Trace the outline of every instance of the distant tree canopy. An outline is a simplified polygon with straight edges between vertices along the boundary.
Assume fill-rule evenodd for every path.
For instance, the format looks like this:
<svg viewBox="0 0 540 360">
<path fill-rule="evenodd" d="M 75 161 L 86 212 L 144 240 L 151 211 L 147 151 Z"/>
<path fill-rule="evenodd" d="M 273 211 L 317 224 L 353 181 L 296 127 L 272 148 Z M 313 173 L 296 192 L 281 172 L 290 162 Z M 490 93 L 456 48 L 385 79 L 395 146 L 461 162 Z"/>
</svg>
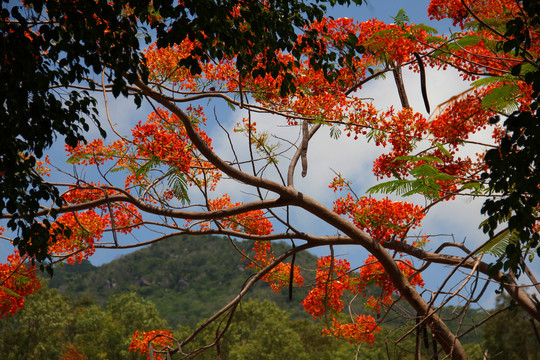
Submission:
<svg viewBox="0 0 540 360">
<path fill-rule="evenodd" d="M 482 330 L 485 348 L 489 359 L 512 360 L 536 360 L 540 359 L 540 330 L 537 322 L 533 321 L 526 313 L 511 303 L 511 299 L 506 296 L 497 296 L 496 310 L 504 312 L 487 323 Z"/>
<path fill-rule="evenodd" d="M 166 322 L 160 315 L 156 305 L 130 292 L 113 295 L 102 306 L 87 298 L 74 299 L 68 296 L 62 296 L 54 289 L 49 289 L 45 279 L 42 291 L 28 298 L 27 306 L 13 317 L 0 319 L 0 356 L 6 360 L 16 360 L 25 358 L 40 359 L 142 359 L 147 357 L 127 350 L 135 330 L 148 330 L 166 326 Z M 233 360 L 294 358 L 300 360 L 317 358 L 321 360 L 350 359 L 356 356 L 367 360 L 394 359 L 411 360 L 415 358 L 413 337 L 409 337 L 395 345 L 395 341 L 401 336 L 401 329 L 408 324 L 402 319 L 384 327 L 375 344 L 360 346 L 344 341 L 337 341 L 331 336 L 320 337 L 325 320 L 313 321 L 309 319 L 291 320 L 291 313 L 283 310 L 276 303 L 266 300 L 247 300 L 239 306 L 228 330 L 220 341 L 220 354 L 223 359 Z M 528 322 L 517 321 L 506 332 L 494 331 L 492 326 L 485 329 L 482 345 L 477 345 L 477 335 L 466 343 L 467 347 L 475 346 L 481 349 L 487 346 L 491 355 L 500 354 L 500 346 L 511 347 L 524 357 L 518 359 L 534 359 L 533 355 L 536 348 L 531 337 L 532 328 Z M 185 349 L 196 349 L 214 341 L 217 325 L 206 329 L 197 340 Z M 193 331 L 192 327 L 181 324 L 174 327 L 173 334 L 179 339 Z M 216 352 L 210 349 L 199 354 L 196 359 L 216 359 Z M 521 333 L 517 329 L 525 329 L 528 335 L 517 337 L 511 341 L 500 341 L 505 337 Z M 482 360 L 482 350 L 470 353 L 471 360 Z M 183 311 L 194 308 L 200 300 L 194 299 Z M 429 349 L 422 349 L 422 355 L 427 357 L 432 355 Z M 512 313 L 500 319 L 505 322 Z M 447 311 L 449 317 L 452 312 L 451 306 Z M 501 325 L 501 321 L 493 323 L 497 327 Z"/>
<path fill-rule="evenodd" d="M 69 359 L 76 354 L 76 359 L 141 359 L 146 357 L 127 351 L 133 331 L 144 329 L 148 330 L 166 326 L 166 321 L 160 316 L 157 308 L 153 303 L 130 292 L 114 295 L 102 306 L 85 297 L 75 300 L 68 296 L 62 296 L 54 289 L 49 289 L 45 282 L 43 291 L 28 298 L 27 306 L 13 317 L 0 319 L 0 356 L 6 360 L 16 360 L 24 358 L 41 359 Z M 324 320 L 316 322 L 308 319 L 290 320 L 291 313 L 279 308 L 274 302 L 249 300 L 240 305 L 227 332 L 220 342 L 221 357 L 225 359 L 281 359 L 294 357 L 299 360 L 316 358 L 321 360 L 350 359 L 357 355 L 366 360 L 395 359 L 414 359 L 414 337 L 409 337 L 395 345 L 395 341 L 401 336 L 401 329 L 408 324 L 402 319 L 386 326 L 373 345 L 358 346 L 347 342 L 339 342 L 328 336 L 320 338 Z M 465 342 L 471 360 L 482 360 L 485 352 L 490 359 L 520 360 L 524 359 L 537 360 L 540 353 L 540 344 L 533 326 L 537 326 L 523 311 L 509 306 L 509 298 L 501 295 L 497 299 L 497 307 L 489 312 L 504 311 Z M 205 330 L 198 340 L 187 348 L 195 349 L 213 341 L 217 328 L 213 327 Z M 174 335 L 180 339 L 192 331 L 191 327 L 180 324 L 175 327 Z M 215 359 L 215 351 L 209 350 L 200 354 L 197 359 Z M 465 322 L 478 323 L 483 315 L 476 311 L 473 318 L 465 317 Z M 444 311 L 447 317 L 451 317 L 458 309 L 450 307 Z M 432 355 L 423 345 L 422 354 L 427 358 Z M 199 299 L 194 299 L 185 310 L 195 307 Z M 463 320 L 457 320 L 453 326 L 463 326 Z"/>
<path fill-rule="evenodd" d="M 76 301 L 61 295 L 54 289 L 50 289 L 44 284 L 44 288 L 37 294 L 31 296 L 25 309 L 15 317 L 0 320 L 2 339 L 0 343 L 0 355 L 4 360 L 29 359 L 61 359 L 69 353 L 81 355 L 77 359 L 135 359 L 144 357 L 128 352 L 132 333 L 137 330 L 168 326 L 167 322 L 159 316 L 154 304 L 131 293 L 120 294 L 110 298 L 105 306 L 99 306 L 89 299 L 85 298 Z"/>
<path fill-rule="evenodd" d="M 123 292 L 135 291 L 138 295 L 155 303 L 170 326 L 175 327 L 179 324 L 193 326 L 222 307 L 223 303 L 230 299 L 231 293 L 240 289 L 251 271 L 244 268 L 242 257 L 229 242 L 221 237 L 213 236 L 183 236 L 154 244 L 148 247 L 126 255 L 109 263 L 96 267 L 91 265 L 88 261 L 72 266 L 67 265 L 55 269 L 54 275 L 49 282 L 51 287 L 58 289 L 60 293 L 76 299 L 87 296 L 101 304 L 111 297 Z M 285 293 L 275 294 L 270 287 L 262 283 L 255 287 L 246 295 L 246 299 L 267 299 L 273 301 L 283 310 L 289 310 L 292 317 L 308 317 L 298 301 L 290 301 Z M 317 257 L 306 252 L 297 255 L 295 264 L 307 269 L 316 267 Z M 253 255 L 252 244 L 248 242 L 234 241 L 235 246 L 249 255 Z M 295 289 L 294 298 L 298 300 L 307 296 L 308 288 Z M 276 243 L 273 247 L 276 252 L 286 251 L 291 248 L 281 243 Z M 307 274 L 305 282 L 314 282 L 314 275 Z"/>
</svg>

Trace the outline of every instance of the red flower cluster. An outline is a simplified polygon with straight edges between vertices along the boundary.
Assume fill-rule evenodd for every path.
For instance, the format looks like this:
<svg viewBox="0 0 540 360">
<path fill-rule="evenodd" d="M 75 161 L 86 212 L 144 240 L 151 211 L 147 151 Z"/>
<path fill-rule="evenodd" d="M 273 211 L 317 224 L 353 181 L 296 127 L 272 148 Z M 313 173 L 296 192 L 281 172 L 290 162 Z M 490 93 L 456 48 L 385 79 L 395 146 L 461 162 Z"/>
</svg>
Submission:
<svg viewBox="0 0 540 360">
<path fill-rule="evenodd" d="M 375 334 L 380 332 L 380 328 L 377 324 L 375 319 L 370 315 L 357 315 L 352 323 L 343 323 L 337 320 L 333 314 L 332 318 L 332 322 L 329 329 L 323 329 L 323 335 L 336 337 L 336 339 L 345 339 L 351 343 L 367 343 L 371 345 L 375 342 Z"/>
<path fill-rule="evenodd" d="M 25 297 L 37 291 L 41 285 L 35 274 L 35 266 L 31 266 L 25 263 L 25 259 L 20 257 L 18 251 L 7 257 L 7 263 L 0 264 L 0 318 L 13 314 L 20 309 L 24 307 Z M 0 233 L 4 229 L 0 227 Z"/>
<path fill-rule="evenodd" d="M 462 26 L 467 19 L 472 20 L 472 17 L 465 6 L 463 0 L 431 0 L 428 10 L 428 13 L 432 19 L 442 20 L 440 19 L 451 18 L 454 22 L 454 26 L 458 24 Z M 474 12 L 476 16 L 482 19 L 489 18 L 499 18 L 505 14 L 515 14 L 519 9 L 518 5 L 514 1 L 486 0 L 479 1 L 469 0 L 471 1 L 464 1 L 468 8 Z"/>
<path fill-rule="evenodd" d="M 487 119 L 490 112 L 482 107 L 481 99 L 489 90 L 489 88 L 471 92 L 454 101 L 447 107 L 443 113 L 433 119 L 429 124 L 429 131 L 434 137 L 435 142 L 447 144 L 451 144 L 455 147 L 470 137 L 470 135 L 482 129 L 487 128 Z"/>
<path fill-rule="evenodd" d="M 193 76 L 187 68 L 177 66 L 180 61 L 190 55 L 192 50 L 200 45 L 185 38 L 180 44 L 164 48 L 158 48 L 154 45 L 150 46 L 145 55 L 151 78 L 157 82 L 162 82 L 166 81 L 172 83 L 175 87 L 188 92 L 197 92 L 205 90 L 214 91 L 223 89 L 227 91 L 233 91 L 237 89 L 239 84 L 238 79 L 238 74 L 233 59 L 224 59 L 216 63 L 212 62 L 203 63 L 199 62 L 202 72 L 198 75 Z M 207 85 L 211 82 L 211 86 Z"/>
<path fill-rule="evenodd" d="M 422 207 L 407 202 L 393 201 L 387 198 L 380 200 L 375 199 L 370 196 L 355 200 L 349 192 L 346 198 L 337 199 L 334 203 L 334 211 L 341 215 L 348 215 L 357 227 L 365 231 L 378 241 L 383 242 L 392 239 L 402 240 L 406 235 L 409 228 L 413 228 L 419 225 L 425 214 Z"/>
<path fill-rule="evenodd" d="M 306 311 L 315 318 L 318 318 L 325 314 L 328 308 L 336 312 L 340 312 L 343 308 L 343 302 L 342 297 L 345 290 L 355 292 L 358 283 L 358 279 L 350 275 L 350 263 L 344 259 L 332 259 L 331 255 L 318 259 L 318 264 L 316 276 L 316 285 L 309 293 L 302 303 Z"/>
<path fill-rule="evenodd" d="M 95 250 L 94 243 L 102 238 L 105 225 L 102 217 L 92 210 L 79 213 L 68 213 L 63 215 L 55 222 L 51 228 L 52 241 L 49 247 L 49 251 L 53 256 L 66 257 L 66 261 L 70 264 L 79 263 L 83 260 L 94 254 Z"/>
<path fill-rule="evenodd" d="M 383 290 L 379 297 L 370 296 L 366 305 L 379 316 L 382 310 L 382 305 L 390 305 L 393 301 L 393 296 L 397 291 L 381 265 L 372 255 L 367 258 L 364 265 L 357 274 L 351 273 L 349 261 L 342 259 L 334 259 L 330 256 L 319 258 L 316 277 L 316 286 L 311 290 L 306 298 L 302 303 L 306 311 L 315 318 L 321 317 L 330 309 L 332 314 L 332 323 L 329 329 L 323 329 L 323 334 L 347 339 L 351 342 L 365 342 L 370 343 L 374 342 L 374 334 L 381 330 L 372 316 L 357 316 L 352 323 L 344 323 L 337 320 L 335 314 L 341 312 L 344 306 L 343 297 L 346 292 L 355 295 L 364 294 L 368 286 L 375 285 Z M 416 274 L 409 260 L 398 261 L 398 266 L 404 275 L 408 277 L 412 286 L 423 286 L 424 284 L 420 274 Z"/>
<path fill-rule="evenodd" d="M 253 210 L 225 218 L 220 220 L 221 226 L 237 231 L 257 235 L 265 235 L 270 234 L 273 230 L 272 224 L 265 216 L 263 210 Z M 232 203 L 230 197 L 226 193 L 222 197 L 212 200 L 208 200 L 211 211 L 221 210 L 241 205 L 242 202 Z M 203 227 L 206 228 L 211 225 L 208 223 L 203 223 Z"/>
<path fill-rule="evenodd" d="M 69 162 L 85 166 L 97 164 L 102 165 L 108 160 L 112 160 L 116 157 L 121 157 L 126 150 L 124 142 L 120 140 L 113 142 L 105 147 L 102 139 L 96 139 L 86 144 L 79 143 L 77 147 L 73 148 L 66 144 L 66 152 L 71 155 Z"/>
<path fill-rule="evenodd" d="M 190 185 L 194 184 L 201 186 L 209 185 L 209 189 L 213 191 L 222 174 L 212 165 L 198 156 L 196 150 L 189 139 L 182 123 L 176 116 L 163 109 L 159 108 L 149 115 L 146 122 L 139 122 L 132 130 L 133 140 L 125 138 L 104 146 L 102 138 L 95 140 L 85 145 L 81 143 L 75 148 L 65 147 L 72 157 L 67 161 L 85 166 L 97 164 L 101 165 L 110 160 L 116 160 L 113 171 L 126 170 L 130 173 L 125 179 L 126 189 L 131 185 L 148 185 L 150 176 L 148 171 L 161 165 L 167 165 L 186 175 L 186 182 Z M 210 148 L 212 141 L 198 126 L 207 122 L 201 106 L 190 106 L 185 110 L 196 126 L 196 130 Z M 164 189 L 162 198 L 169 200 L 175 197 L 175 192 L 171 189 Z M 145 171 L 141 171 L 141 167 L 146 167 Z M 156 199 L 145 199 L 153 202 Z"/>
<path fill-rule="evenodd" d="M 263 276 L 262 280 L 270 284 L 271 287 L 277 295 L 283 288 L 289 286 L 291 266 L 291 263 L 280 263 L 268 273 Z M 270 242 L 256 241 L 253 248 L 255 252 L 253 260 L 246 265 L 246 268 L 252 268 L 258 271 L 261 270 L 270 264 L 275 260 Z M 303 286 L 303 276 L 302 278 L 300 267 L 295 265 L 294 267 L 293 280 L 293 285 L 299 287 Z"/>
<path fill-rule="evenodd" d="M 147 359 L 150 359 L 149 348 L 149 344 L 152 344 L 152 348 L 156 351 L 163 350 L 173 345 L 173 337 L 172 333 L 168 330 L 154 330 L 150 331 L 136 331 L 132 336 L 132 340 L 130 344 L 129 350 L 133 352 L 138 352 L 141 354 L 147 354 Z M 165 359 L 164 354 L 154 353 L 153 355 L 153 359 L 160 360 Z"/>
<path fill-rule="evenodd" d="M 51 242 L 49 246 L 51 255 L 63 257 L 69 264 L 78 263 L 92 255 L 95 251 L 94 243 L 102 239 L 104 231 L 111 230 L 126 234 L 139 227 L 141 220 L 141 214 L 133 204 L 115 202 L 94 207 L 93 209 L 79 212 L 66 213 L 58 218 L 51 228 Z M 100 189 L 98 185 L 90 184 L 86 187 L 70 189 L 62 198 L 69 204 L 81 204 L 116 194 L 111 190 Z"/>
<path fill-rule="evenodd" d="M 174 118 L 167 112 L 163 110 L 153 113 L 149 116 L 147 121 L 143 124 L 139 122 L 132 131 L 133 137 L 133 144 L 136 145 L 138 158 L 146 158 L 148 159 L 157 158 L 164 163 L 179 169 L 183 173 L 188 172 L 192 158 L 191 150 L 189 146 L 190 142 L 182 126 L 173 126 L 174 123 L 178 124 L 179 120 L 172 119 L 172 125 L 162 120 Z"/>
<path fill-rule="evenodd" d="M 376 298 L 374 296 L 370 296 L 367 301 L 367 306 L 377 313 L 382 312 L 382 305 L 389 305 L 393 302 L 392 295 L 397 292 L 386 272 L 378 260 L 371 254 L 365 261 L 364 266 L 360 269 L 359 274 L 362 280 L 359 284 L 358 291 L 363 292 L 368 285 L 374 285 L 382 290 L 381 294 Z M 409 260 L 399 260 L 397 264 L 402 273 L 408 278 L 411 285 L 423 287 L 424 283 L 420 274 L 416 274 Z"/>
</svg>

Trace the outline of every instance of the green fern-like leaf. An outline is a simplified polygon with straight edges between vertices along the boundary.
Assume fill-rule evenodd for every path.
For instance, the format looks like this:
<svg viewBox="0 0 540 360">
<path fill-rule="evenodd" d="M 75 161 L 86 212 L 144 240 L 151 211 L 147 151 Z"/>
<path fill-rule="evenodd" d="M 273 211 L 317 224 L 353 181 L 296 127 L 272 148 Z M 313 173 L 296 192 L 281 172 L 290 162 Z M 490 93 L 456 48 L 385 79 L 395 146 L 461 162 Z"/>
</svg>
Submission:
<svg viewBox="0 0 540 360">
<path fill-rule="evenodd" d="M 341 131 L 339 127 L 335 125 L 330 128 L 330 136 L 334 139 L 338 140 L 341 134 Z"/>
<path fill-rule="evenodd" d="M 439 150 L 443 155 L 448 156 L 449 156 L 450 158 L 451 154 L 447 149 L 446 150 L 442 144 L 436 143 L 436 145 Z"/>
<path fill-rule="evenodd" d="M 424 40 L 428 43 L 442 43 L 446 42 L 446 40 L 438 36 L 429 36 Z"/>
<path fill-rule="evenodd" d="M 530 72 L 537 71 L 537 68 L 533 65 L 528 63 L 524 63 L 521 67 L 521 75 L 524 75 Z"/>
<path fill-rule="evenodd" d="M 18 275 L 14 277 L 14 281 L 17 286 L 23 286 L 29 284 L 31 281 L 32 280 L 28 277 L 20 274 L 16 274 Z"/>
<path fill-rule="evenodd" d="M 66 160 L 67 163 L 72 164 L 76 164 L 83 160 L 88 160 L 92 158 L 92 155 L 86 154 L 81 154 L 77 155 L 74 155 L 70 157 Z"/>
<path fill-rule="evenodd" d="M 147 173 L 161 163 L 161 160 L 157 157 L 152 157 L 145 163 L 139 167 L 135 170 L 135 175 L 139 176 L 149 174 Z"/>
<path fill-rule="evenodd" d="M 482 106 L 485 108 L 493 108 L 498 110 L 502 110 L 510 106 L 514 107 L 517 105 L 516 98 L 520 92 L 520 88 L 514 84 L 509 84 L 503 86 L 492 89 L 482 100 Z"/>
<path fill-rule="evenodd" d="M 226 102 L 226 103 L 231 110 L 236 111 L 236 110 L 235 106 L 231 103 L 230 102 Z"/>
<path fill-rule="evenodd" d="M 472 194 L 481 194 L 483 189 L 483 187 L 481 183 L 477 182 L 467 182 L 461 186 L 461 190 L 465 190 L 470 189 Z"/>
<path fill-rule="evenodd" d="M 369 194 L 377 193 L 390 194 L 392 193 L 401 196 L 406 197 L 418 194 L 422 195 L 430 199 L 438 198 L 439 196 L 438 190 L 440 189 L 440 185 L 427 179 L 422 178 L 413 180 L 403 179 L 393 180 L 375 185 L 366 191 Z"/>
<path fill-rule="evenodd" d="M 380 140 L 385 139 L 387 136 L 385 132 L 377 129 L 372 129 L 366 134 L 366 138 L 368 142 Z"/>
<path fill-rule="evenodd" d="M 125 167 L 121 166 L 113 168 L 110 170 L 108 171 L 112 173 L 121 171 L 125 169 Z"/>
<path fill-rule="evenodd" d="M 392 18 L 395 24 L 399 25 L 400 26 L 404 25 L 405 22 L 410 22 L 410 19 L 403 8 L 400 8 L 396 16 Z"/>
<path fill-rule="evenodd" d="M 392 162 L 399 161 L 417 162 L 421 161 L 429 163 L 435 162 L 440 163 L 444 162 L 439 158 L 434 156 L 423 156 L 407 155 L 403 155 L 405 156 L 400 156 L 395 158 Z"/>
<path fill-rule="evenodd" d="M 468 35 L 463 37 L 462 37 L 455 41 L 455 42 L 448 44 L 448 48 L 452 50 L 457 50 L 471 46 L 475 45 L 479 42 L 484 40 L 485 39 L 481 37 L 476 35 Z"/>
<path fill-rule="evenodd" d="M 188 194 L 188 189 L 186 181 L 182 173 L 179 172 L 175 169 L 171 168 L 169 171 L 170 175 L 168 177 L 168 184 L 171 189 L 176 197 L 181 201 L 183 205 L 189 204 L 190 200 Z"/>
<path fill-rule="evenodd" d="M 378 31 L 372 35 L 371 39 L 376 38 L 376 39 L 381 37 L 383 35 L 390 35 L 398 33 L 399 32 L 395 29 L 385 29 L 387 30 L 382 30 Z"/>
<path fill-rule="evenodd" d="M 437 168 L 429 164 L 422 164 L 417 166 L 410 171 L 411 175 L 417 178 L 428 178 L 433 180 L 442 181 L 448 181 L 456 179 L 454 176 L 440 172 Z"/>
<path fill-rule="evenodd" d="M 464 28 L 474 30 L 478 30 L 485 29 L 485 25 L 487 25 L 493 28 L 496 28 L 503 33 L 505 32 L 504 28 L 506 23 L 506 20 L 502 18 L 484 18 L 486 19 L 482 19 L 482 23 L 481 23 L 477 21 L 471 21 L 465 24 L 464 23 Z"/>
<path fill-rule="evenodd" d="M 427 33 L 430 34 L 435 34 L 439 32 L 434 28 L 428 26 L 424 24 L 419 24 L 414 26 L 413 25 L 412 29 L 418 29 L 416 28 L 423 30 Z"/>
<path fill-rule="evenodd" d="M 490 76 L 488 77 L 481 78 L 471 83 L 472 86 L 477 87 L 487 86 L 498 83 L 505 78 L 498 76 Z"/>
<path fill-rule="evenodd" d="M 507 246 L 512 243 L 519 241 L 519 237 L 515 232 L 511 232 L 507 229 L 499 234 L 499 235 L 493 238 L 487 243 L 482 247 L 481 252 L 483 252 L 497 257 L 501 257 L 505 254 Z"/>
<path fill-rule="evenodd" d="M 414 180 L 399 179 L 397 180 L 393 180 L 386 182 L 377 184 L 365 191 L 369 194 L 378 193 L 389 194 L 394 193 L 400 195 L 413 191 L 417 188 Z"/>
<path fill-rule="evenodd" d="M 21 296 L 22 295 L 18 294 L 15 292 L 6 287 L 0 286 L 0 289 L 8 294 L 17 298 L 20 298 Z"/>
<path fill-rule="evenodd" d="M 508 74 L 502 76 L 490 76 L 478 79 L 470 84 L 475 87 L 487 86 L 496 84 L 501 83 L 508 83 L 513 84 L 520 80 L 518 77 Z M 523 75 L 531 68 L 528 66 L 523 66 L 521 72 Z M 531 64 L 526 64 L 529 65 Z"/>
<path fill-rule="evenodd" d="M 80 160 L 81 158 L 76 156 L 73 156 L 69 157 L 66 161 L 67 163 L 72 164 L 77 164 Z"/>
</svg>

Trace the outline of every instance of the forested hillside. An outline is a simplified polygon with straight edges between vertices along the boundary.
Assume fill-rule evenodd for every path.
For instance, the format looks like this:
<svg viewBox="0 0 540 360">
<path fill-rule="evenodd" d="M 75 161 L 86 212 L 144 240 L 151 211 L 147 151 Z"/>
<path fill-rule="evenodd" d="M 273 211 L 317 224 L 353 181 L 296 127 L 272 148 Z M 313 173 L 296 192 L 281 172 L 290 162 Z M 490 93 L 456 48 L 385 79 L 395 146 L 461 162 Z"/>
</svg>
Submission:
<svg viewBox="0 0 540 360">
<path fill-rule="evenodd" d="M 100 304 L 104 304 L 111 296 L 131 291 L 155 303 L 161 315 L 174 327 L 181 325 L 193 325 L 212 314 L 240 291 L 244 282 L 253 274 L 241 260 L 242 256 L 226 238 L 207 236 L 190 237 L 184 236 L 163 241 L 122 257 L 96 268 L 87 261 L 79 265 L 59 267 L 50 282 L 50 287 L 58 289 L 60 293 L 76 299 L 86 297 L 93 299 Z M 277 303 L 280 308 L 292 312 L 293 318 L 308 317 L 299 301 L 307 296 L 307 289 L 295 288 L 293 294 L 295 301 L 289 303 L 287 290 L 277 296 L 267 284 L 259 283 L 248 294 L 247 299 L 267 299 Z M 308 269 L 316 269 L 316 258 L 308 253 L 300 253 L 295 263 L 305 269 L 306 285 L 311 281 Z M 250 243 L 242 242 L 235 242 L 238 249 L 251 253 Z M 274 244 L 276 253 L 281 253 L 285 248 L 286 244 Z"/>
</svg>

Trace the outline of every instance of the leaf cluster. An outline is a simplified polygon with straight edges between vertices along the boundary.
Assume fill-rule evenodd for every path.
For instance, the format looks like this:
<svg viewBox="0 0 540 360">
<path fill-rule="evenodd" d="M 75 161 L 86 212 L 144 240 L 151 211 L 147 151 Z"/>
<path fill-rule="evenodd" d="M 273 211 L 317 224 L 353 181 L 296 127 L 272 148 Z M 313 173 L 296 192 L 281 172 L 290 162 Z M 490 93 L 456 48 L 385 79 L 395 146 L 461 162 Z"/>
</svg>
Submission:
<svg viewBox="0 0 540 360">
<path fill-rule="evenodd" d="M 481 228 L 493 238 L 500 224 L 507 224 L 509 233 L 520 241 L 505 241 L 506 246 L 504 253 L 492 267 L 492 271 L 496 272 L 502 269 L 511 269 L 519 276 L 523 255 L 536 251 L 540 256 L 540 238 L 536 226 L 538 222 L 538 207 L 540 203 L 540 191 L 538 179 L 540 179 L 540 115 L 539 111 L 540 75 L 540 59 L 531 60 L 527 51 L 530 46 L 530 38 L 529 29 L 538 29 L 540 15 L 540 5 L 535 1 L 524 0 L 520 2 L 525 12 L 506 23 L 506 40 L 500 43 L 504 52 L 511 52 L 522 58 L 522 62 L 514 66 L 511 72 L 513 76 L 523 76 L 526 83 L 532 86 L 534 101 L 531 105 L 531 111 L 514 111 L 504 122 L 506 133 L 498 148 L 489 150 L 484 157 L 489 169 L 481 176 L 489 185 L 491 192 L 503 195 L 499 198 L 486 200 L 482 208 L 482 213 L 489 216 Z M 511 88 L 504 89 L 492 94 L 492 102 L 500 101 L 503 105 L 506 100 L 505 92 L 516 90 Z M 489 121 L 496 124 L 500 121 L 500 117 L 496 116 Z M 502 241 L 508 237 L 497 237 Z"/>
<path fill-rule="evenodd" d="M 434 163 L 443 163 L 440 158 L 433 156 L 400 156 L 393 161 L 420 162 L 420 164 L 413 167 L 410 171 L 411 179 L 397 178 L 399 179 L 378 183 L 366 191 L 370 194 L 377 193 L 383 193 L 387 194 L 394 193 L 406 197 L 416 194 L 420 194 L 429 199 L 439 199 L 441 187 L 440 182 L 450 181 L 455 179 L 453 175 L 445 174 L 431 164 Z M 440 144 L 438 148 L 448 152 Z"/>
<path fill-rule="evenodd" d="M 489 173 L 484 173 L 483 177 L 488 181 L 491 191 L 502 194 L 502 198 L 486 200 L 481 211 L 489 216 L 487 223 L 483 227 L 484 232 L 493 237 L 499 224 L 507 222 L 509 231 L 517 235 L 521 241 L 509 243 L 506 248 L 505 260 L 500 260 L 494 267 L 494 271 L 502 268 L 517 271 L 524 252 L 531 250 L 540 251 L 539 245 L 540 237 L 535 227 L 537 222 L 538 206 L 540 202 L 540 190 L 538 186 L 538 180 L 540 176 L 540 127 L 538 127 L 539 115 L 537 110 L 536 115 L 529 112 L 514 112 L 504 123 L 508 134 L 503 138 L 499 147 L 488 151 L 484 157 L 489 168 Z M 492 122 L 499 121 L 495 117 Z"/>
<path fill-rule="evenodd" d="M 487 352 L 495 358 L 512 360 L 527 359 L 536 359 L 540 353 L 540 343 L 538 339 L 538 323 L 533 321 L 524 310 L 518 307 L 512 306 L 511 301 L 507 296 L 498 296 L 496 310 L 507 308 L 504 312 L 485 324 L 482 329 L 482 335 Z"/>
<path fill-rule="evenodd" d="M 70 85 L 84 83 L 93 75 L 99 74 L 108 65 L 114 70 L 111 76 L 113 95 L 127 94 L 125 77 L 133 79 L 134 73 L 144 74 L 137 35 L 138 23 L 136 15 L 128 16 L 124 14 L 121 2 L 111 5 L 105 1 L 79 1 L 75 3 L 40 0 L 25 1 L 25 5 L 5 6 L 6 0 L 2 2 L 0 25 L 0 55 L 5 62 L 0 69 L 0 115 L 3 140 L 0 144 L 0 213 L 6 212 L 12 216 L 8 224 L 9 229 L 20 232 L 14 243 L 22 254 L 27 254 L 39 262 L 46 260 L 50 226 L 47 222 L 39 223 L 34 220 L 36 212 L 40 210 L 40 202 L 52 200 L 58 206 L 62 205 L 57 188 L 44 183 L 35 170 L 35 157 L 40 158 L 45 150 L 60 136 L 68 145 L 73 146 L 84 140 L 83 133 L 90 129 L 89 120 L 97 126 L 102 136 L 106 135 L 97 118 L 97 102 L 87 91 L 69 90 Z M 94 81 L 88 81 L 89 87 L 94 88 Z M 136 102 L 140 103 L 140 98 L 135 98 Z"/>
</svg>

